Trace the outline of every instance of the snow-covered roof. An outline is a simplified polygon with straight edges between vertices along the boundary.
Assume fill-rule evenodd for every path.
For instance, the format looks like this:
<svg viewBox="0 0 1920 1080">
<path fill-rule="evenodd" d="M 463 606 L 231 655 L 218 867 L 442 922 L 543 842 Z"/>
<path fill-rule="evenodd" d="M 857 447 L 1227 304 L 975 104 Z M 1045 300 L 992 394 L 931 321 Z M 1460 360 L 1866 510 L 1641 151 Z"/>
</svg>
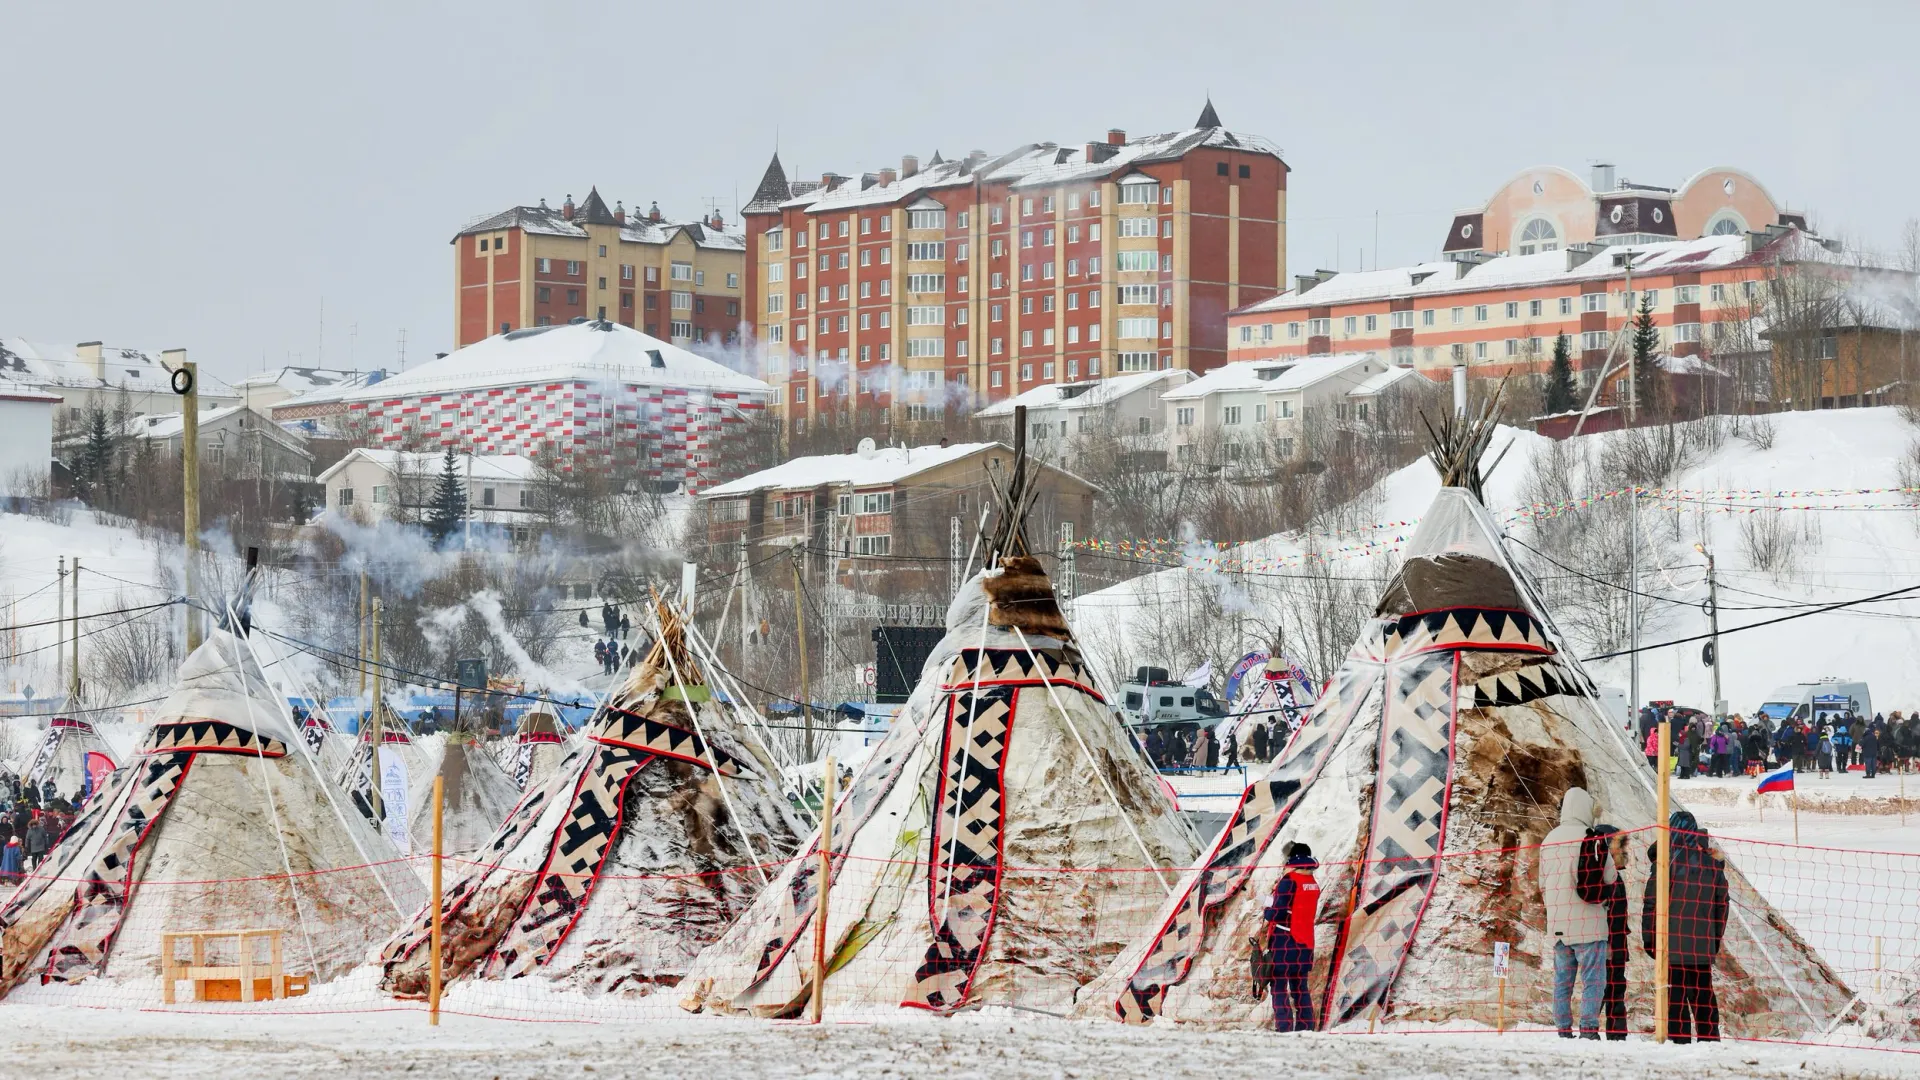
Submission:
<svg viewBox="0 0 1920 1080">
<path fill-rule="evenodd" d="M 29 383 L 16 380 L 5 374 L 0 374 L 0 401 L 35 402 L 50 404 L 58 404 L 64 400 L 61 396 L 38 389 Z"/>
<path fill-rule="evenodd" d="M 870 454 L 858 453 L 801 457 L 709 489 L 702 493 L 702 498 L 742 495 L 765 489 L 787 490 L 832 485 L 870 486 L 892 484 L 924 471 L 960 460 L 991 448 L 1007 449 L 1000 443 L 984 442 L 912 447 L 889 447 L 876 449 Z"/>
<path fill-rule="evenodd" d="M 975 415 L 984 418 L 1010 417 L 1018 405 L 1033 408 L 1080 409 L 1105 406 L 1136 392 L 1157 384 L 1182 384 L 1192 378 L 1192 373 L 1184 369 L 1165 369 L 1156 371 L 1128 373 L 1109 378 L 1071 383 L 1045 384 L 978 410 Z"/>
<path fill-rule="evenodd" d="M 316 479 L 323 484 L 355 461 L 365 461 L 377 465 L 390 473 L 398 472 L 404 467 L 426 475 L 438 475 L 443 467 L 444 453 L 357 448 L 321 473 Z M 539 467 L 533 460 L 518 454 L 492 455 L 472 455 L 455 453 L 456 471 L 462 478 L 498 482 L 530 482 L 538 476 Z"/>
<path fill-rule="evenodd" d="M 745 250 L 744 234 L 738 226 L 716 228 L 711 221 L 649 221 L 646 216 L 635 214 L 619 226 L 621 239 L 629 242 L 665 245 L 684 231 L 697 247 L 726 250 Z M 519 229 L 529 234 L 581 238 L 588 236 L 584 212 L 577 212 L 570 220 L 561 209 L 550 208 L 543 204 L 536 206 L 517 206 L 476 219 L 460 229 L 454 238 L 504 229 Z"/>
<path fill-rule="evenodd" d="M 1575 285 L 1585 281 L 1623 276 L 1626 269 L 1615 261 L 1625 250 L 1603 248 L 1582 262 L 1574 250 L 1498 256 L 1476 265 L 1444 261 L 1381 270 L 1340 273 L 1317 283 L 1304 293 L 1294 289 L 1239 309 L 1232 314 L 1247 315 L 1350 303 L 1473 292 L 1524 286 Z M 1752 251 L 1747 235 L 1724 235 L 1630 246 L 1635 274 L 1669 274 L 1747 265 L 1770 266 L 1775 260 L 1835 262 L 1835 252 L 1797 231 L 1790 231 Z"/>
<path fill-rule="evenodd" d="M 296 396 L 323 389 L 346 388 L 364 385 L 371 372 L 288 366 L 272 371 L 262 372 L 248 377 L 235 384 L 240 389 L 262 389 L 273 387 L 285 390 Z"/>
<path fill-rule="evenodd" d="M 846 177 L 831 186 L 797 193 L 779 205 L 823 212 L 865 206 L 890 205 L 930 190 L 976 183 L 1006 183 L 1015 188 L 1039 188 L 1116 177 L 1142 164 L 1176 160 L 1199 148 L 1235 149 L 1281 158 L 1281 148 L 1263 138 L 1215 126 L 1194 128 L 1136 138 L 1122 144 L 1094 143 L 1091 158 L 1086 145 L 1031 144 L 971 166 L 965 158 L 928 165 L 891 183 L 869 183 L 870 178 Z"/>
<path fill-rule="evenodd" d="M 368 386 L 349 389 L 330 398 L 346 402 L 387 400 L 427 394 L 568 381 L 614 382 L 755 395 L 771 395 L 770 385 L 671 343 L 616 323 L 594 321 L 523 329 L 495 335 Z M 306 400 L 323 400 L 317 394 Z"/>
<path fill-rule="evenodd" d="M 138 415 L 130 421 L 133 435 L 146 439 L 166 440 L 181 436 L 184 427 L 183 412 Z M 206 428 L 244 410 L 245 406 L 235 405 L 215 408 L 202 408 L 199 413 L 199 426 Z M 271 422 L 263 419 L 263 425 Z"/>
<path fill-rule="evenodd" d="M 1416 370 L 1410 367 L 1390 367 L 1363 380 L 1348 391 L 1348 397 L 1366 397 L 1375 396 L 1405 379 L 1416 376 Z"/>
<path fill-rule="evenodd" d="M 1163 394 L 1162 401 L 1195 399 L 1223 392 L 1250 391 L 1273 393 L 1301 390 L 1331 376 L 1370 365 L 1386 368 L 1388 363 L 1375 352 L 1358 352 L 1304 357 L 1296 359 L 1274 359 L 1237 361 L 1208 372 L 1187 385 Z"/>
<path fill-rule="evenodd" d="M 101 346 L 104 381 L 96 372 L 94 364 L 82 356 L 81 347 L 31 342 L 15 337 L 0 337 L 0 373 L 18 381 L 41 387 L 98 388 L 104 387 L 146 391 L 168 391 L 171 374 L 162 366 L 160 354 L 136 349 Z M 199 374 L 202 396 L 234 396 L 233 387 L 203 370 Z"/>
</svg>

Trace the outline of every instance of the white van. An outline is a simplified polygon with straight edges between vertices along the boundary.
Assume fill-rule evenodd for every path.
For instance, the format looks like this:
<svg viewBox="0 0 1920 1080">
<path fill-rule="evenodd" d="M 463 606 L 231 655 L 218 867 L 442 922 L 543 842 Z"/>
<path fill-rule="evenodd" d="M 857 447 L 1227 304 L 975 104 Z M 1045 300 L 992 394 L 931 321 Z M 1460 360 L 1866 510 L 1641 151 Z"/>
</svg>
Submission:
<svg viewBox="0 0 1920 1080">
<path fill-rule="evenodd" d="M 1828 677 L 1817 682 L 1798 683 L 1778 688 L 1771 692 L 1757 711 L 1776 726 L 1784 719 L 1811 720 L 1817 723 L 1827 716 L 1850 712 L 1856 716 L 1869 718 L 1874 715 L 1867 683 Z"/>
</svg>

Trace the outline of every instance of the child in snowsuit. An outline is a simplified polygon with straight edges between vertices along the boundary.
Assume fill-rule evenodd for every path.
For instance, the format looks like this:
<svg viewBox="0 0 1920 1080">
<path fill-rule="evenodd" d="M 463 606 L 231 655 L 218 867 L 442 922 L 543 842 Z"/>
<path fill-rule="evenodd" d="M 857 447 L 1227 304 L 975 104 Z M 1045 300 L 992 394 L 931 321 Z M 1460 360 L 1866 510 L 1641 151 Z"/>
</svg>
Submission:
<svg viewBox="0 0 1920 1080">
<path fill-rule="evenodd" d="M 1317 1025 L 1308 980 L 1312 968 L 1320 890 L 1313 874 L 1318 865 L 1306 843 L 1295 844 L 1287 858 L 1287 872 L 1282 876 L 1263 915 L 1267 928 L 1270 988 L 1277 1032 L 1312 1030 Z"/>
</svg>

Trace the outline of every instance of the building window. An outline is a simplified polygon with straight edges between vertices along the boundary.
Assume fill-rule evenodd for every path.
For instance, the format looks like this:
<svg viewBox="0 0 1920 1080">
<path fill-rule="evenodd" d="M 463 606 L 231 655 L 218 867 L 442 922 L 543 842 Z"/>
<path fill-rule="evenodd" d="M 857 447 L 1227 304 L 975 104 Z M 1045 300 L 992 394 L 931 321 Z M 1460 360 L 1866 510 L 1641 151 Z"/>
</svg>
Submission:
<svg viewBox="0 0 1920 1080">
<path fill-rule="evenodd" d="M 1004 351 L 1004 339 L 999 337 L 993 337 L 990 342 L 990 353 L 993 355 L 1001 355 Z"/>
<path fill-rule="evenodd" d="M 1150 318 L 1122 318 L 1118 320 L 1118 334 L 1123 339 L 1150 339 L 1157 336 L 1158 319 Z"/>
<path fill-rule="evenodd" d="M 1157 305 L 1159 300 L 1159 290 L 1158 285 L 1121 285 L 1117 287 L 1117 302 L 1123 305 L 1135 304 L 1142 305 Z"/>
<path fill-rule="evenodd" d="M 572 306 L 580 304 L 580 290 L 576 289 L 567 289 L 565 301 L 567 305 Z"/>
<path fill-rule="evenodd" d="M 1237 425 L 1242 422 L 1242 406 L 1229 406 L 1222 409 L 1222 424 Z"/>
<path fill-rule="evenodd" d="M 690 263 L 675 261 L 670 263 L 670 279 L 676 281 L 691 281 L 693 276 L 692 267 Z"/>
<path fill-rule="evenodd" d="M 944 291 L 944 274 L 909 274 L 907 277 L 908 293 L 939 293 Z"/>
<path fill-rule="evenodd" d="M 1583 302 L 1583 312 L 1602 312 L 1606 310 L 1606 295 L 1602 293 L 1585 293 L 1582 298 Z"/>
<path fill-rule="evenodd" d="M 1505 305 L 1505 319 L 1514 320 L 1519 318 L 1519 306 L 1518 302 L 1507 302 Z"/>
<path fill-rule="evenodd" d="M 1297 321 L 1291 321 L 1286 324 L 1286 335 L 1289 340 L 1296 340 L 1301 336 L 1302 324 Z"/>
<path fill-rule="evenodd" d="M 1029 362 L 1028 364 L 1022 364 L 1020 368 L 1020 378 L 1022 382 L 1032 381 L 1033 377 L 1032 370 L 1032 366 Z"/>
<path fill-rule="evenodd" d="M 685 321 L 672 321 L 670 325 L 670 336 L 676 338 L 692 338 L 692 323 Z"/>
<path fill-rule="evenodd" d="M 1537 252 L 1557 250 L 1559 246 L 1557 233 L 1551 223 L 1543 219 L 1536 218 L 1529 221 L 1523 228 L 1519 239 L 1518 254 L 1529 255 Z"/>
<path fill-rule="evenodd" d="M 1353 316 L 1348 316 L 1343 318 L 1343 332 L 1344 336 L 1351 337 L 1355 335 L 1357 331 L 1357 317 Z"/>
<path fill-rule="evenodd" d="M 1430 327 L 1436 325 L 1436 319 L 1437 309 L 1424 309 L 1421 313 L 1421 319 L 1422 325 Z"/>
<path fill-rule="evenodd" d="M 1563 316 L 1571 315 L 1573 312 L 1573 297 L 1562 297 L 1558 299 L 1558 313 Z"/>
<path fill-rule="evenodd" d="M 670 295 L 670 309 L 677 311 L 691 311 L 693 297 L 690 292 L 674 291 Z"/>
<path fill-rule="evenodd" d="M 1581 334 L 1581 347 L 1583 351 L 1598 351 L 1605 350 L 1609 343 L 1609 331 L 1586 331 Z"/>
<path fill-rule="evenodd" d="M 1195 410 L 1191 407 L 1182 407 L 1176 409 L 1176 425 L 1182 427 L 1193 426 Z"/>
<path fill-rule="evenodd" d="M 540 258 L 536 260 L 536 268 L 538 273 L 544 274 L 551 273 L 551 264 L 552 260 L 549 258 Z"/>
<path fill-rule="evenodd" d="M 1489 317 L 1487 305 L 1476 305 L 1474 311 L 1474 318 L 1476 322 L 1487 322 Z"/>
<path fill-rule="evenodd" d="M 1474 343 L 1474 355 L 1476 360 L 1485 360 L 1487 357 L 1487 343 L 1483 341 Z"/>
<path fill-rule="evenodd" d="M 542 286 L 536 288 L 536 300 L 540 303 L 547 303 L 551 301 L 551 288 Z"/>
<path fill-rule="evenodd" d="M 1674 292 L 1674 305 L 1689 304 L 1697 304 L 1699 300 L 1699 285 L 1686 285 L 1684 286 L 1676 286 Z"/>
<path fill-rule="evenodd" d="M 1701 340 L 1701 325 L 1696 322 L 1675 324 L 1672 329 L 1672 341 L 1677 342 L 1697 342 Z"/>
<path fill-rule="evenodd" d="M 1410 310 L 1390 312 L 1390 329 L 1398 330 L 1403 329 L 1411 330 L 1414 326 L 1414 312 Z"/>
<path fill-rule="evenodd" d="M 583 264 L 579 261 L 568 261 L 566 264 L 566 274 L 569 276 L 581 276 L 583 272 L 582 267 Z"/>
<path fill-rule="evenodd" d="M 1307 332 L 1309 337 L 1326 337 L 1331 335 L 1331 318 L 1312 318 L 1307 321 Z"/>
<path fill-rule="evenodd" d="M 770 230 L 766 235 L 768 251 L 778 251 L 783 250 L 783 237 L 780 229 Z"/>
<path fill-rule="evenodd" d="M 343 487 L 337 490 L 337 505 L 341 507 L 347 507 L 352 505 L 354 501 L 354 490 L 349 487 Z"/>
</svg>

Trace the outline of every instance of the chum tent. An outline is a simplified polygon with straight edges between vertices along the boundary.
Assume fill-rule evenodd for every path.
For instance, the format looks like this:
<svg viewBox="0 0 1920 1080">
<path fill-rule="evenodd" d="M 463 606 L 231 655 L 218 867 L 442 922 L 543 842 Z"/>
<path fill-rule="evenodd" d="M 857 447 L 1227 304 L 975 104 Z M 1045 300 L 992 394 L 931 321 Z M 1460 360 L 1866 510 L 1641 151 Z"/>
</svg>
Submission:
<svg viewBox="0 0 1920 1080">
<path fill-rule="evenodd" d="M 114 762 L 115 757 L 90 721 L 56 716 L 50 720 L 49 726 L 29 759 L 22 780 L 38 789 L 51 780 L 58 795 L 76 805 L 87 788 L 89 754 L 101 754 Z"/>
<path fill-rule="evenodd" d="M 1144 754 L 1094 685 L 1039 562 L 1029 554 L 1022 528 L 1025 467 L 1018 453 L 994 537 L 986 544 L 986 567 L 961 586 L 947 616 L 946 634 L 927 660 L 917 686 L 836 806 L 831 837 L 832 867 L 826 913 L 825 1006 L 908 1006 L 940 1011 L 1013 1000 L 1037 1007 L 1063 1008 L 1153 910 L 1197 848 L 1194 833 L 1165 794 Z M 821 875 L 817 829 L 804 857 L 789 863 L 726 937 L 705 951 L 688 974 L 682 1006 L 689 1010 L 787 1017 L 801 1010 L 817 977 L 812 953 Z"/>
<path fill-rule="evenodd" d="M 1549 1026 L 1553 961 L 1539 879 L 1539 844 L 1556 823 L 1564 792 L 1581 786 L 1603 807 L 1603 820 L 1629 831 L 1656 825 L 1656 781 L 1639 747 L 1598 708 L 1595 689 L 1523 572 L 1511 561 L 1479 496 L 1478 455 L 1450 455 L 1437 437 L 1443 486 L 1408 541 L 1399 570 L 1307 719 L 1264 776 L 1249 786 L 1219 836 L 1144 932 L 1080 998 L 1080 1013 L 1137 1023 L 1156 1019 L 1213 1026 L 1268 1026 L 1272 1015 L 1251 981 L 1251 944 L 1292 845 L 1304 841 L 1320 863 L 1321 898 L 1310 985 L 1322 1030 L 1365 1029 L 1374 1022 L 1495 1023 L 1497 1005 L 1490 958 L 1498 941 L 1510 946 L 1513 984 L 1505 996 L 1508 1023 Z M 1846 1006 L 1849 994 L 1840 979 L 1730 863 L 1731 912 L 1716 972 L 1725 1029 L 1733 1037 L 1792 1037 L 1827 1026 Z M 1633 942 L 1628 970 L 1630 1023 L 1650 1031 L 1652 962 L 1639 946 L 1639 911 L 1650 876 L 1649 830 L 1633 835 L 1624 866 Z"/>
<path fill-rule="evenodd" d="M 780 769 L 733 710 L 713 703 L 704 667 L 690 651 L 677 612 L 661 608 L 662 631 L 653 648 L 545 781 L 531 787 L 484 847 L 468 857 L 443 896 L 445 978 L 507 979 L 539 975 L 575 989 L 628 993 L 677 984 L 700 947 L 718 938 L 765 884 L 768 865 L 790 856 L 800 831 L 780 785 Z M 422 996 L 428 990 L 430 911 L 424 910 L 381 951 L 382 987 L 398 997 Z"/>
<path fill-rule="evenodd" d="M 484 748 L 471 733 L 452 732 L 416 737 L 421 753 L 421 770 L 409 778 L 406 809 L 411 849 L 416 855 L 432 852 L 433 809 L 432 790 L 436 776 L 442 781 L 442 853 L 449 855 L 464 855 L 484 847 L 520 800 L 520 791 L 500 765 L 496 756 Z"/>
<path fill-rule="evenodd" d="M 393 849 L 366 824 L 306 751 L 281 699 L 268 685 L 244 638 L 224 629 L 214 631 L 181 665 L 178 681 L 132 759 L 86 807 L 43 862 L 0 906 L 0 990 L 11 991 L 31 975 L 48 984 L 87 984 L 83 1000 L 125 1000 L 127 993 L 157 1005 L 161 934 L 173 930 L 278 928 L 284 931 L 285 969 L 323 983 L 355 967 L 420 901 L 423 891 L 412 873 L 393 863 Z"/>
</svg>

